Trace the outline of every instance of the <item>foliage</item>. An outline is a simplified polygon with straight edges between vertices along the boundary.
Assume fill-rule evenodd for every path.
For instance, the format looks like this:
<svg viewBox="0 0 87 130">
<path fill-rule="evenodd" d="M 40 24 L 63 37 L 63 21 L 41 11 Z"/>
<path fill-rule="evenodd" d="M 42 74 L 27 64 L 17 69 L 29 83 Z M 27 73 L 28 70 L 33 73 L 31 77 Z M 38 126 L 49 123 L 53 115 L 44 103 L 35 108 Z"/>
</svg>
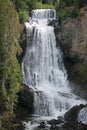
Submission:
<svg viewBox="0 0 87 130">
<path fill-rule="evenodd" d="M 28 5 L 28 9 L 29 13 L 29 15 L 34 8 L 35 10 L 36 3 L 39 1 L 37 0 L 26 0 L 26 4 Z"/>
<path fill-rule="evenodd" d="M 77 8 L 71 7 L 73 8 L 67 8 L 61 9 L 58 11 L 57 12 L 57 16 L 64 20 L 65 19 L 68 17 L 70 17 L 75 18 L 79 16 L 83 16 L 84 14 L 85 13 L 80 13 L 79 9 Z"/>
<path fill-rule="evenodd" d="M 26 4 L 26 0 L 13 0 L 14 4 L 15 3 L 17 11 L 19 12 L 21 10 L 19 9 L 26 10 L 28 9 L 28 5 Z"/>
<path fill-rule="evenodd" d="M 80 13 L 80 8 L 87 5 L 87 1 L 85 0 L 61 0 L 58 2 L 57 3 L 55 7 L 57 11 L 57 15 L 62 19 L 64 19 L 68 17 L 76 18 L 78 16 L 83 16 L 83 13 Z"/>
<path fill-rule="evenodd" d="M 49 5 L 54 3 L 54 0 L 42 0 L 42 4 L 48 4 Z M 40 0 L 40 2 L 41 2 L 41 1 Z"/>
<path fill-rule="evenodd" d="M 65 7 L 75 6 L 80 8 L 81 7 L 85 6 L 87 4 L 87 0 L 60 0 L 61 4 L 67 6 Z"/>
<path fill-rule="evenodd" d="M 50 8 L 54 8 L 55 2 L 58 0 L 12 0 L 14 3 L 18 12 L 20 20 L 20 22 L 25 22 L 27 20 L 28 16 L 29 13 L 30 15 L 30 13 L 33 9 L 37 8 L 41 9 L 41 8 L 45 9 L 46 7 L 46 9 Z"/>
<path fill-rule="evenodd" d="M 41 2 L 37 2 L 35 8 L 40 9 L 50 9 L 48 8 L 53 9 L 54 7 L 51 3 L 50 5 L 46 4 L 42 4 Z"/>
<path fill-rule="evenodd" d="M 61 19 L 65 19 L 70 16 L 71 12 L 67 9 L 60 9 L 57 13 L 57 14 Z"/>
<path fill-rule="evenodd" d="M 0 100 L 0 113 L 2 116 L 2 121 L 6 120 L 6 122 L 13 118 L 12 117 L 7 119 L 3 116 L 7 114 L 7 117 L 11 115 L 13 115 L 13 111 L 15 102 L 17 102 L 17 95 L 16 95 L 20 88 L 21 78 L 22 77 L 21 74 L 20 66 L 16 57 L 16 55 L 21 53 L 21 50 L 18 43 L 18 39 L 20 35 L 20 27 L 18 15 L 14 8 L 13 4 L 9 1 L 11 0 L 5 0 L 7 1 L 0 0 Z"/>
<path fill-rule="evenodd" d="M 28 20 L 29 16 L 27 11 L 20 10 L 19 12 L 19 16 L 20 22 L 24 22 Z"/>
<path fill-rule="evenodd" d="M 75 17 L 79 16 L 80 12 L 79 12 L 78 8 L 74 8 L 71 12 L 70 16 L 73 18 L 77 18 Z"/>
<path fill-rule="evenodd" d="M 56 10 L 58 11 L 60 8 L 60 1 L 57 1 L 57 3 L 56 1 L 54 5 Z"/>
</svg>

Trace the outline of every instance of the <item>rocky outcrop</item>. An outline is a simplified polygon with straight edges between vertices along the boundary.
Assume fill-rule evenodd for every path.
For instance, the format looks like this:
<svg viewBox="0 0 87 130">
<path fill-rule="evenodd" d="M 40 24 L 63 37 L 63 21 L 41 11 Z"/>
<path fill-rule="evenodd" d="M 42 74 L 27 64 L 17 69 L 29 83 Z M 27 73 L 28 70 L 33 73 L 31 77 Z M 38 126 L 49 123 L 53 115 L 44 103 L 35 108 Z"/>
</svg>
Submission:
<svg viewBox="0 0 87 130">
<path fill-rule="evenodd" d="M 66 18 L 66 20 L 62 20 L 61 23 L 61 30 L 58 34 L 57 36 L 58 38 L 56 39 L 59 39 L 61 48 L 64 54 L 63 57 L 64 55 L 65 66 L 67 70 L 68 75 L 68 79 L 75 85 L 72 85 L 77 87 L 73 87 L 73 91 L 74 90 L 76 94 L 78 94 L 83 97 L 87 99 L 87 68 L 87 9 L 85 8 L 84 7 L 84 12 L 83 16 L 79 16 L 75 18 Z"/>
<path fill-rule="evenodd" d="M 29 108 L 28 109 L 30 112 L 30 114 L 33 110 L 33 103 L 34 97 L 32 89 L 27 86 L 28 85 L 23 84 L 22 86 L 23 86 L 22 90 L 18 93 L 19 99 L 19 104 L 22 104 L 20 105 L 27 107 L 25 108 Z"/>
<path fill-rule="evenodd" d="M 87 107 L 85 107 L 85 106 L 81 104 L 82 105 L 72 107 L 70 110 L 65 113 L 64 118 L 62 117 L 58 117 L 58 119 L 53 119 L 49 121 L 41 121 L 40 125 L 34 130 L 87 130 L 87 124 L 84 123 L 84 125 L 82 121 L 80 121 L 82 120 L 78 121 L 78 116 L 80 113 L 80 111 L 83 111 L 84 108 L 87 113 Z M 84 112 L 82 112 L 84 116 L 85 117 L 87 118 Z"/>
<path fill-rule="evenodd" d="M 67 18 L 66 20 L 62 21 L 62 31 L 61 29 L 62 33 L 61 37 L 62 43 L 62 47 L 64 50 L 63 49 L 64 53 L 65 51 L 66 57 L 69 57 L 73 59 L 75 58 L 79 58 L 77 59 L 87 63 L 87 27 L 86 29 L 87 25 L 87 11 L 85 11 L 83 16 L 79 16 L 76 18 L 75 19 L 71 18 Z"/>
<path fill-rule="evenodd" d="M 22 49 L 22 51 L 20 55 L 17 55 L 18 60 L 20 64 L 21 64 L 21 63 L 23 59 L 23 57 L 25 54 L 27 44 L 26 31 L 26 27 L 23 25 L 21 25 L 21 32 L 19 42 L 20 46 Z"/>
<path fill-rule="evenodd" d="M 60 30 L 61 26 L 60 25 L 61 20 L 59 19 L 61 18 L 57 18 L 53 20 L 48 20 L 48 26 L 53 26 L 54 28 L 55 33 L 57 34 Z"/>
<path fill-rule="evenodd" d="M 81 105 L 72 107 L 69 111 L 65 113 L 64 118 L 65 121 L 70 122 L 77 122 L 78 120 L 78 114 L 81 109 L 85 107 L 84 106 L 82 103 Z"/>
<path fill-rule="evenodd" d="M 87 106 L 85 107 L 79 111 L 78 116 L 78 122 L 80 122 L 87 125 Z"/>
</svg>

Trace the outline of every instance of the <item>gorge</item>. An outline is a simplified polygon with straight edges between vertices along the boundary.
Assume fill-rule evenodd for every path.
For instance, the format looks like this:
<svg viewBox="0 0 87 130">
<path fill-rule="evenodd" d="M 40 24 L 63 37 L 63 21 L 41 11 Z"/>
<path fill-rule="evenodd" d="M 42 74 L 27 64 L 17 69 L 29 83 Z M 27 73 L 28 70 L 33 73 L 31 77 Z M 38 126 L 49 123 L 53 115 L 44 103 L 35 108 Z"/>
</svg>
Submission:
<svg viewBox="0 0 87 130">
<path fill-rule="evenodd" d="M 50 118 L 55 118 L 59 116 L 63 116 L 66 111 L 67 111 L 75 105 L 84 104 L 87 102 L 85 101 L 79 97 L 73 94 L 72 91 L 69 81 L 67 79 L 67 73 L 64 66 L 62 55 L 63 55 L 59 45 L 56 40 L 56 39 L 53 26 L 48 25 L 48 22 L 56 19 L 56 11 L 53 9 L 37 9 L 32 11 L 32 15 L 30 21 L 25 23 L 26 24 L 27 36 L 27 45 L 25 55 L 23 59 L 22 66 L 23 79 L 23 83 L 25 84 L 33 90 L 34 98 L 34 104 L 33 102 L 34 111 L 32 116 L 34 121 L 34 123 L 30 124 L 30 120 L 27 124 L 26 122 L 26 127 L 28 127 L 24 130 L 29 130 L 33 128 L 34 126 L 38 126 L 38 123 L 35 124 L 35 120 L 43 119 L 44 120 Z M 40 119 L 35 119 L 36 117 Z"/>
</svg>

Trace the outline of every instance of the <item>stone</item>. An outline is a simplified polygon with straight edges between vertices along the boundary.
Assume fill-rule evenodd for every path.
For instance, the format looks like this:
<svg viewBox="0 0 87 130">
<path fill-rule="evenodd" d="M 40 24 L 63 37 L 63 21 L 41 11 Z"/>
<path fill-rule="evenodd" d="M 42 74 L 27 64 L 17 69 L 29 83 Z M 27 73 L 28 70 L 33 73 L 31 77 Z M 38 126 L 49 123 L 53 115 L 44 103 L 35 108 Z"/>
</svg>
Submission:
<svg viewBox="0 0 87 130">
<path fill-rule="evenodd" d="M 79 111 L 78 118 L 78 122 L 80 122 L 87 125 L 87 107 L 85 107 Z"/>
<path fill-rule="evenodd" d="M 78 120 L 78 115 L 79 111 L 85 106 L 82 104 L 78 105 L 80 106 L 75 105 L 77 106 L 72 107 L 69 111 L 65 113 L 64 118 L 65 121 L 72 122 L 77 122 Z"/>
<path fill-rule="evenodd" d="M 19 104 L 23 105 L 24 106 L 29 109 L 30 112 L 34 111 L 33 110 L 33 101 L 34 99 L 33 90 L 26 85 L 24 83 L 22 86 L 22 90 L 18 93 L 19 99 Z"/>
</svg>

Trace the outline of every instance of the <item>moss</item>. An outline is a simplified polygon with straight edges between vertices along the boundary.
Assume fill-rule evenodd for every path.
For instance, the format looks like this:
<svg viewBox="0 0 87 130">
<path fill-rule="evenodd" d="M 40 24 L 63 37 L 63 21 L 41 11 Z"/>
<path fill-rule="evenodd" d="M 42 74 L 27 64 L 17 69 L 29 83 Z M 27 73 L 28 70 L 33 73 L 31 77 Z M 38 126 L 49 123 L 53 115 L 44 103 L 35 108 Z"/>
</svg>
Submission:
<svg viewBox="0 0 87 130">
<path fill-rule="evenodd" d="M 82 84 L 87 82 L 87 64 L 79 63 L 77 64 L 76 64 L 71 67 L 71 72 L 70 70 L 71 77 L 74 79 L 72 80 L 76 80 L 74 81 L 78 83 L 82 83 Z"/>
</svg>

